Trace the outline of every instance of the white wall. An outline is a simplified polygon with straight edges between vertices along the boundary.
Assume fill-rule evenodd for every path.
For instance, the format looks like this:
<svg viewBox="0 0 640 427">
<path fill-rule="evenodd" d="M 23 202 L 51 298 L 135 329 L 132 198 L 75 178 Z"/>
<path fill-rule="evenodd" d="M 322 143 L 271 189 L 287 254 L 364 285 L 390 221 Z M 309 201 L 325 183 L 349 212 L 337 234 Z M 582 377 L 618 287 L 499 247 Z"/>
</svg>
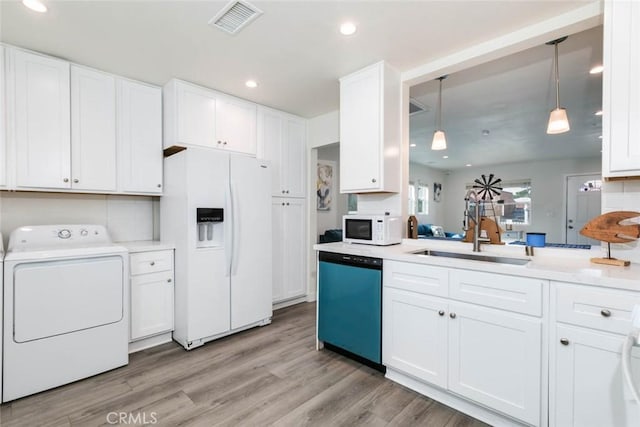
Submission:
<svg viewBox="0 0 640 427">
<path fill-rule="evenodd" d="M 477 168 L 468 168 L 451 172 L 445 179 L 442 192 L 445 205 L 444 227 L 446 231 L 460 231 L 464 207 L 464 197 L 467 185 L 483 174 L 487 175 L 491 173 L 505 181 L 525 179 L 531 179 L 532 187 L 532 203 L 531 226 L 523 226 L 524 231 L 547 232 L 546 238 L 548 242 L 562 242 L 564 226 L 565 178 L 566 174 L 597 172 L 601 171 L 601 158 L 582 158 L 580 159 L 570 159 L 508 164 Z"/>
<path fill-rule="evenodd" d="M 317 230 L 316 235 L 322 234 L 326 230 L 331 229 L 342 228 L 342 216 L 347 213 L 347 194 L 339 194 L 339 169 L 340 165 L 339 160 L 339 143 L 318 147 L 317 152 L 318 164 L 322 161 L 328 161 L 336 163 L 333 172 L 333 179 L 331 192 L 332 196 L 332 205 L 329 211 L 316 210 L 317 222 Z"/>
<path fill-rule="evenodd" d="M 29 192 L 0 192 L 0 231 L 3 235 L 5 248 L 11 231 L 21 226 L 29 225 L 74 224 L 84 223 L 105 225 L 109 231 L 113 240 L 118 241 L 150 240 L 154 238 L 154 218 L 157 214 L 157 203 L 153 197 L 139 196 L 118 196 Z"/>
<path fill-rule="evenodd" d="M 433 201 L 433 186 L 434 182 L 444 184 L 445 176 L 444 172 L 427 166 L 415 163 L 410 163 L 409 170 L 409 182 L 413 182 L 416 186 L 420 184 L 426 185 L 429 189 L 429 201 L 428 199 L 429 213 L 426 215 L 416 215 L 417 219 L 420 224 L 425 224 L 444 225 L 446 192 L 442 192 L 440 202 Z"/>
</svg>

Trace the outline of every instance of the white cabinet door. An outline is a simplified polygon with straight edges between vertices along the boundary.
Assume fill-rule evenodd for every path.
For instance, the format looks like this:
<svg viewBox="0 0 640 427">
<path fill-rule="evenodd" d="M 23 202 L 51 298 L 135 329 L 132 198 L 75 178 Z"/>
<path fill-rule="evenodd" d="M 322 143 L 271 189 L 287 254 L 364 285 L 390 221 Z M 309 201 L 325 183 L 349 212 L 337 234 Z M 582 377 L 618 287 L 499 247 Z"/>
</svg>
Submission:
<svg viewBox="0 0 640 427">
<path fill-rule="evenodd" d="M 117 81 L 118 93 L 118 154 L 119 188 L 121 192 L 148 193 L 162 193 L 162 172 L 163 162 L 162 139 L 162 94 L 160 88 L 123 79 Z"/>
<path fill-rule="evenodd" d="M 157 273 L 145 274 L 132 277 L 131 282 L 131 340 L 137 339 L 173 330 L 173 312 L 174 298 L 173 271 Z"/>
<path fill-rule="evenodd" d="M 11 62 L 13 81 L 12 90 L 12 110 L 14 143 L 16 158 L 16 187 L 70 188 L 70 87 L 69 62 L 11 49 Z"/>
<path fill-rule="evenodd" d="M 73 65 L 71 65 L 71 114 L 72 188 L 80 190 L 116 191 L 116 99 L 115 78 L 108 74 Z"/>
<path fill-rule="evenodd" d="M 640 413 L 638 405 L 625 396 L 621 366 L 621 351 L 624 337 L 598 332 L 584 328 L 557 326 L 556 331 L 556 342 L 552 344 L 552 355 L 555 350 L 555 375 L 551 375 L 551 385 L 550 400 L 551 404 L 550 425 L 557 427 L 600 427 L 604 426 L 629 427 L 638 425 Z M 640 352 L 635 349 L 632 361 L 632 369 L 635 375 L 636 386 L 640 387 Z"/>
<path fill-rule="evenodd" d="M 412 292 L 391 288 L 385 286 L 383 293 L 383 347 L 382 364 L 444 388 L 447 388 L 447 369 L 448 305 L 448 301 Z"/>
<path fill-rule="evenodd" d="M 607 177 L 628 176 L 640 176 L 640 106 L 640 48 L 640 1 L 605 1 L 604 20 L 604 62 L 603 87 L 603 175 Z"/>
<path fill-rule="evenodd" d="M 0 45 L 0 188 L 7 186 L 7 167 L 8 165 L 6 159 L 6 132 L 5 109 L 5 47 Z"/>
<path fill-rule="evenodd" d="M 169 145 L 178 144 L 184 144 L 202 146 L 217 147 L 216 140 L 216 96 L 215 92 L 179 81 L 175 81 L 175 117 L 171 120 L 175 120 L 176 132 L 176 141 Z"/>
<path fill-rule="evenodd" d="M 542 360 L 542 320 L 482 307 L 450 302 L 449 325 L 449 390 L 508 415 L 534 425 L 540 424 Z"/>
<path fill-rule="evenodd" d="M 282 161 L 284 122 L 281 113 L 265 108 L 260 108 L 258 116 L 258 125 L 259 149 L 258 156 L 267 160 L 271 163 L 272 177 L 272 196 L 285 196 L 285 191 L 283 183 L 285 177 L 285 173 L 283 169 L 287 166 Z"/>
<path fill-rule="evenodd" d="M 277 302 L 306 295 L 306 240 L 305 236 L 306 230 L 305 200 L 289 198 L 272 198 L 273 232 L 273 300 Z"/>
<path fill-rule="evenodd" d="M 291 117 L 285 119 L 286 127 L 285 143 L 283 155 L 287 156 L 282 159 L 283 171 L 284 190 L 287 197 L 305 197 L 306 191 L 306 124 L 304 120 Z"/>
<path fill-rule="evenodd" d="M 216 147 L 249 154 L 256 155 L 257 143 L 256 123 L 257 119 L 257 109 L 255 104 L 222 95 L 217 95 L 216 100 Z"/>
<path fill-rule="evenodd" d="M 379 189 L 381 184 L 381 163 L 382 125 L 381 121 L 382 113 L 382 70 L 377 67 L 370 67 L 340 81 L 340 192 L 370 191 Z"/>
</svg>

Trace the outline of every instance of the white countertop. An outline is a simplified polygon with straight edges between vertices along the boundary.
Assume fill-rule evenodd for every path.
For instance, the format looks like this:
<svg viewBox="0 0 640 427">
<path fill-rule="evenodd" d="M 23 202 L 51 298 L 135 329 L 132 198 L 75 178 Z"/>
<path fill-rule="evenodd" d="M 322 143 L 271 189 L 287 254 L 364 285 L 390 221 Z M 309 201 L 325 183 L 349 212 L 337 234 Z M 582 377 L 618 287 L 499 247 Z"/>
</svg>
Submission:
<svg viewBox="0 0 640 427">
<path fill-rule="evenodd" d="M 386 260 L 394 260 L 438 266 L 459 268 L 527 277 L 629 290 L 640 291 L 640 264 L 632 264 L 627 267 L 610 266 L 591 263 L 589 258 L 604 256 L 599 247 L 590 250 L 555 248 L 535 248 L 535 257 L 526 257 L 524 246 L 495 245 L 481 245 L 480 255 L 506 256 L 531 260 L 526 265 L 516 265 L 441 257 L 417 255 L 412 252 L 426 249 L 466 253 L 472 253 L 472 244 L 454 241 L 419 240 L 405 239 L 401 244 L 388 246 L 376 246 L 361 244 L 350 244 L 339 242 L 314 245 L 314 250 L 382 258 Z"/>
<path fill-rule="evenodd" d="M 175 245 L 170 242 L 149 240 L 147 241 L 115 242 L 119 245 L 127 248 L 130 253 L 144 252 L 164 250 L 171 250 L 175 249 Z"/>
</svg>

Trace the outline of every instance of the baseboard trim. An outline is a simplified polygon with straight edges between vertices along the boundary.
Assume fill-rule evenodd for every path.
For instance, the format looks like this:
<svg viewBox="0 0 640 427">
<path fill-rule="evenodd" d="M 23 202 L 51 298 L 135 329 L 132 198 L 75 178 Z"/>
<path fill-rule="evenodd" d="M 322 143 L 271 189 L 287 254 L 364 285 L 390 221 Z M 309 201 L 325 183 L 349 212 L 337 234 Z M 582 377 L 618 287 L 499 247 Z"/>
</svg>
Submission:
<svg viewBox="0 0 640 427">
<path fill-rule="evenodd" d="M 157 335 L 132 342 L 129 343 L 128 350 L 129 354 L 170 342 L 172 341 L 172 332 L 168 332 L 158 335 Z"/>
<path fill-rule="evenodd" d="M 303 302 L 307 302 L 307 296 L 305 295 L 303 296 L 294 298 L 282 301 L 276 302 L 273 305 L 273 311 L 293 305 L 298 304 Z"/>
</svg>

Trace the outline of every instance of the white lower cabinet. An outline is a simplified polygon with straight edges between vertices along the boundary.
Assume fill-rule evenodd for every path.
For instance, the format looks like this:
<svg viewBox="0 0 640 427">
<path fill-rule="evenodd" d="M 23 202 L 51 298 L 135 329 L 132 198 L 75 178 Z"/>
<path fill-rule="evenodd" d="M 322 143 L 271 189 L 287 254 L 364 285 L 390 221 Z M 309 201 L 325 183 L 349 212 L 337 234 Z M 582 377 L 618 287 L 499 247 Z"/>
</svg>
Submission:
<svg viewBox="0 0 640 427">
<path fill-rule="evenodd" d="M 524 311 L 542 311 L 540 297 L 545 288 L 542 281 L 504 275 L 435 267 L 385 260 L 383 276 L 383 364 L 388 368 L 424 383 L 437 387 L 460 401 L 473 403 L 526 424 L 541 425 L 541 406 L 546 394 L 542 392 L 544 370 L 542 357 L 543 339 L 543 318 L 498 308 L 515 295 L 510 289 L 499 290 L 507 283 L 513 283 Z M 486 301 L 486 304 L 468 303 L 475 300 Z M 493 294 L 493 299 L 487 299 L 483 293 Z M 501 421 L 506 424 L 512 423 L 505 417 Z M 469 291 L 467 296 L 459 290 Z"/>
<path fill-rule="evenodd" d="M 640 407 L 625 388 L 622 371 L 622 349 L 626 334 L 632 330 L 631 313 L 633 306 L 640 303 L 640 293 L 557 282 L 552 282 L 552 312 L 555 319 L 553 337 L 550 348 L 551 361 L 550 390 L 550 425 L 556 427 L 598 427 L 605 426 L 628 427 L 640 425 Z M 631 369 L 636 386 L 640 389 L 640 348 L 635 347 L 632 353 Z"/>
<path fill-rule="evenodd" d="M 306 230 L 306 200 L 293 198 L 272 198 L 273 243 L 273 302 L 276 303 L 304 296 L 306 292 L 306 240 L 305 236 Z"/>
<path fill-rule="evenodd" d="M 173 330 L 174 318 L 174 287 L 173 250 L 153 251 L 130 254 L 131 278 L 131 318 L 130 341 L 134 341 Z"/>
</svg>

